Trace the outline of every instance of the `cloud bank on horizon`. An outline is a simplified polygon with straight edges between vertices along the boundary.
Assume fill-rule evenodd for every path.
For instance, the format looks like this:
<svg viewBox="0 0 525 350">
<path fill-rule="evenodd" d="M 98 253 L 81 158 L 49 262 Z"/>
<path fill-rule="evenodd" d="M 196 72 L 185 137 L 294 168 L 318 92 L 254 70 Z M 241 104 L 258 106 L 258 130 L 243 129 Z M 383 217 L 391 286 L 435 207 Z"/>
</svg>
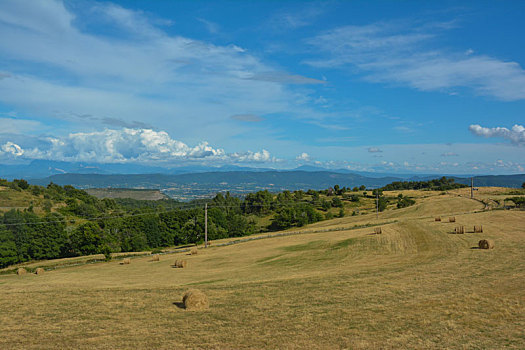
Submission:
<svg viewBox="0 0 525 350">
<path fill-rule="evenodd" d="M 473 173 L 480 172 L 516 173 L 525 168 L 523 114 L 525 110 L 525 45 L 517 45 L 524 21 L 525 6 L 520 3 L 491 5 L 470 3 L 461 10 L 433 3 L 430 9 L 415 2 L 400 4 L 399 9 L 379 18 L 374 5 L 343 2 L 279 3 L 252 2 L 231 7 L 215 2 L 179 3 L 86 1 L 70 3 L 57 0 L 7 0 L 0 2 L 0 163 L 26 162 L 35 159 L 112 163 L 133 162 L 171 167 L 188 163 L 211 164 L 246 164 L 287 169 L 302 164 L 373 171 Z M 492 31 L 506 36 L 493 37 L 484 22 L 474 16 L 475 11 L 492 14 Z M 418 17 L 407 17 L 408 12 L 417 13 Z"/>
</svg>

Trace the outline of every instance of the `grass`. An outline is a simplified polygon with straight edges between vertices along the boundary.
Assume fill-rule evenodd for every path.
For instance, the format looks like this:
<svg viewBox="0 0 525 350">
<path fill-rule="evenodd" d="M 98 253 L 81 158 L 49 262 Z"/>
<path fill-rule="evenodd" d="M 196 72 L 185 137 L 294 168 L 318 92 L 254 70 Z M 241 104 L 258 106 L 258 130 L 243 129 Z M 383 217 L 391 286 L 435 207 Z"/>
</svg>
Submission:
<svg viewBox="0 0 525 350">
<path fill-rule="evenodd" d="M 181 253 L 162 255 L 160 262 L 151 262 L 151 256 L 134 257 L 130 266 L 112 262 L 57 269 L 40 276 L 0 275 L 0 313 L 0 349 L 91 348 L 154 348 L 158 349 L 213 348 L 344 348 L 363 349 L 386 348 L 444 348 L 523 349 L 525 342 L 525 288 L 524 211 L 482 211 L 483 204 L 451 193 L 446 195 L 424 193 L 416 198 L 417 206 L 380 213 L 378 220 L 374 214 L 334 219 L 287 232 L 311 232 L 250 241 L 221 247 L 215 245 L 192 256 Z M 202 312 L 188 312 L 177 306 L 186 290 L 195 287 L 203 290 L 210 298 L 210 310 Z M 449 234 L 457 224 L 465 225 L 468 231 L 482 223 L 485 233 Z M 494 250 L 472 249 L 481 238 L 491 238 L 497 243 Z M 434 222 L 436 215 L 456 215 L 456 223 Z M 186 269 L 171 269 L 173 261 L 180 258 L 189 261 Z M 360 227 L 382 223 L 383 235 L 374 235 L 373 227 Z"/>
</svg>

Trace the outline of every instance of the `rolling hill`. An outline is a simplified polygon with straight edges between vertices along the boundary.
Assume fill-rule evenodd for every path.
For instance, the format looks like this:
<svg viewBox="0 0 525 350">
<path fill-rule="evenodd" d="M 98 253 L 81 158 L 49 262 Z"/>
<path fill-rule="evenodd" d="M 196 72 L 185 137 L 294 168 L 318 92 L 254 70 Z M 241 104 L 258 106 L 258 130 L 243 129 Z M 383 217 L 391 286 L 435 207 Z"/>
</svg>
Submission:
<svg viewBox="0 0 525 350">
<path fill-rule="evenodd" d="M 393 348 L 460 348 L 521 349 L 524 343 L 525 314 L 523 281 L 525 277 L 524 228 L 525 212 L 517 210 L 484 210 L 483 203 L 460 196 L 465 190 L 457 190 L 445 195 L 435 192 L 402 192 L 417 199 L 416 206 L 373 214 L 344 217 L 282 232 L 215 241 L 210 248 L 199 247 L 198 254 L 190 255 L 182 249 L 161 254 L 160 261 L 153 261 L 150 255 L 133 257 L 130 265 L 120 265 L 121 260 L 61 268 L 36 262 L 26 267 L 45 266 L 48 270 L 42 275 L 0 275 L 0 308 L 11 311 L 0 316 L 2 327 L 5 331 L 0 339 L 0 347 L 33 349 L 50 348 L 142 348 L 171 349 L 200 348 L 341 348 L 364 349 Z M 181 306 L 183 292 L 195 288 L 204 291 L 210 300 L 209 311 L 188 311 Z M 477 249 L 478 240 L 485 238 L 494 239 L 496 247 L 490 250 Z M 484 196 L 501 196 L 505 189 L 483 189 Z M 186 259 L 188 264 L 184 269 L 171 267 L 175 259 Z M 465 225 L 467 234 L 452 234 L 456 225 Z M 472 225 L 483 225 L 483 233 L 472 233 Z M 378 224 L 383 234 L 373 234 Z M 455 224 L 447 221 L 450 216 L 457 218 Z M 444 218 L 440 223 L 433 219 L 437 216 Z"/>
</svg>

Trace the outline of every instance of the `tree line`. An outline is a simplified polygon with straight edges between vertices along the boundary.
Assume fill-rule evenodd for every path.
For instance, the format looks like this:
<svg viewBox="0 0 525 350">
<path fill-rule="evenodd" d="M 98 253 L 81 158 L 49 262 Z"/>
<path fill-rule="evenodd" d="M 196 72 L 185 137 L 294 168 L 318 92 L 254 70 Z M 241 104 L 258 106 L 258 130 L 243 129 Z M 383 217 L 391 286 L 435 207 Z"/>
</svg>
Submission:
<svg viewBox="0 0 525 350">
<path fill-rule="evenodd" d="M 112 252 L 129 252 L 202 242 L 204 238 L 204 204 L 208 204 L 208 236 L 210 240 L 249 235 L 261 231 L 273 231 L 302 226 L 334 217 L 333 207 L 338 217 L 345 216 L 344 201 L 356 207 L 362 198 L 378 199 L 378 210 L 383 211 L 392 200 L 397 200 L 397 207 L 402 208 L 416 203 L 411 199 L 400 195 L 396 198 L 383 197 L 383 190 L 421 187 L 423 182 L 394 183 L 368 193 L 365 186 L 349 188 L 336 185 L 325 190 L 287 191 L 275 194 L 266 190 L 247 194 L 243 199 L 229 194 L 218 193 L 211 199 L 202 199 L 184 203 L 171 199 L 164 199 L 155 201 L 130 199 L 99 199 L 70 185 L 62 186 L 52 183 L 44 187 L 29 184 L 21 179 L 9 181 L 0 178 L 0 185 L 21 193 L 30 194 L 34 200 L 26 209 L 12 209 L 0 215 L 0 268 L 25 261 L 60 258 L 102 253 L 109 257 Z M 436 182 L 428 181 L 423 188 L 432 187 L 463 186 L 443 178 Z M 261 221 L 270 223 L 261 226 Z"/>
</svg>

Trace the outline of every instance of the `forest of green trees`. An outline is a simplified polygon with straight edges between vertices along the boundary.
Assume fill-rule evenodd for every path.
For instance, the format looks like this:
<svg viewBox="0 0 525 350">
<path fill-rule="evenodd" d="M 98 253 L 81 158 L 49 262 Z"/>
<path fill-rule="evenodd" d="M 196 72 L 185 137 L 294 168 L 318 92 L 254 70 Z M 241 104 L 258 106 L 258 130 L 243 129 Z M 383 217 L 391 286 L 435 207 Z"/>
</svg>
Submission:
<svg viewBox="0 0 525 350">
<path fill-rule="evenodd" d="M 311 191 L 314 195 L 306 199 L 306 191 L 285 191 L 276 195 L 266 191 L 250 193 L 243 199 L 219 193 L 213 199 L 183 203 L 172 200 L 145 201 L 129 199 L 99 199 L 71 186 L 61 186 L 51 183 L 46 187 L 30 185 L 24 180 L 5 181 L 0 179 L 0 185 L 19 192 L 27 192 L 43 201 L 42 207 L 44 212 L 36 213 L 32 205 L 23 210 L 13 209 L 0 215 L 0 267 L 31 260 L 50 259 L 100 253 L 108 254 L 112 252 L 141 251 L 149 249 L 202 242 L 204 229 L 204 203 L 208 203 L 208 235 L 210 240 L 254 234 L 256 229 L 253 217 L 272 215 L 271 223 L 264 229 L 269 231 L 285 229 L 294 226 L 301 226 L 328 218 L 321 212 L 332 207 L 343 206 L 339 198 L 329 201 L 320 199 L 319 194 L 329 191 Z M 337 192 L 341 194 L 343 190 L 336 186 Z"/>
<path fill-rule="evenodd" d="M 0 215 L 0 268 L 25 261 L 58 258 L 101 253 L 108 255 L 113 252 L 143 251 L 150 249 L 202 242 L 204 238 L 204 204 L 208 204 L 208 236 L 210 240 L 249 235 L 262 230 L 275 231 L 308 224 L 334 217 L 331 208 L 336 208 L 336 216 L 345 216 L 344 201 L 358 205 L 360 198 L 375 199 L 377 193 L 379 210 L 383 211 L 391 200 L 382 195 L 382 190 L 374 190 L 370 196 L 365 191 L 365 186 L 350 188 L 335 186 L 326 190 L 286 191 L 276 194 L 265 191 L 251 193 L 242 198 L 220 193 L 210 200 L 196 200 L 189 203 L 183 203 L 168 199 L 154 201 L 127 199 L 99 199 L 71 186 L 61 186 L 51 183 L 46 187 L 31 185 L 24 180 L 9 181 L 0 179 L 0 185 L 39 200 L 38 211 L 31 205 L 23 210 L 12 209 Z M 395 198 L 398 209 L 415 203 L 412 199 L 401 196 Z M 413 183 L 395 183 L 382 189 L 413 187 Z M 263 227 L 256 225 L 256 218 L 269 217 L 269 223 Z M 431 186 L 457 186 L 444 178 Z"/>
<path fill-rule="evenodd" d="M 407 190 L 411 189 L 418 190 L 426 190 L 445 191 L 459 188 L 468 187 L 467 185 L 458 183 L 452 178 L 441 177 L 440 179 L 434 179 L 427 181 L 402 181 L 393 182 L 381 188 L 386 191 L 401 190 Z"/>
</svg>

